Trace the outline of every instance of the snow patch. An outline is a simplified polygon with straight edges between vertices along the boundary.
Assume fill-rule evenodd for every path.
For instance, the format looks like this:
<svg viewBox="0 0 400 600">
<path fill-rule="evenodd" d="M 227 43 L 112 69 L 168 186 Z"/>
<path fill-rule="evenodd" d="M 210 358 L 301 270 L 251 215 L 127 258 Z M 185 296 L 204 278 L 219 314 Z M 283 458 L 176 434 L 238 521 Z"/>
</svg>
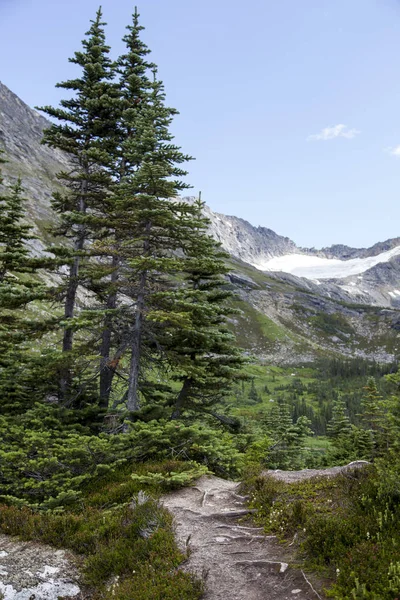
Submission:
<svg viewBox="0 0 400 600">
<path fill-rule="evenodd" d="M 376 256 L 347 260 L 320 258 L 322 257 L 294 253 L 268 259 L 260 259 L 256 262 L 250 263 L 256 268 L 263 271 L 280 271 L 292 274 L 296 276 L 303 277 L 313 280 L 335 278 L 343 278 L 362 273 L 380 263 L 388 262 L 393 257 L 400 255 L 400 245 L 390 250 L 382 253 Z"/>
</svg>

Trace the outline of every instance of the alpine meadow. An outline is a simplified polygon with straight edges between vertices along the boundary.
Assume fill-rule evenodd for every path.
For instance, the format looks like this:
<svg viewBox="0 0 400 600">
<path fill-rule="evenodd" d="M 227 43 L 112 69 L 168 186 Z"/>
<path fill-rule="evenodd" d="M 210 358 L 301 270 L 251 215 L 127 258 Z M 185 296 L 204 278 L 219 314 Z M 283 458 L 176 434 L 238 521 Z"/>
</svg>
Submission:
<svg viewBox="0 0 400 600">
<path fill-rule="evenodd" d="M 216 213 L 202 200 L 201 192 L 189 197 L 191 160 L 173 136 L 176 109 L 170 107 L 136 7 L 122 39 L 124 52 L 117 57 L 108 44 L 103 13 L 99 8 L 72 59 L 74 77 L 55 84 L 63 95 L 58 105 L 30 108 L 0 82 L 0 597 L 4 600 L 75 598 L 97 600 L 252 600 L 323 599 L 399 600 L 400 596 L 400 300 L 400 237 L 359 249 L 340 244 L 321 249 L 304 248 L 264 227 L 254 227 L 243 219 Z"/>
</svg>

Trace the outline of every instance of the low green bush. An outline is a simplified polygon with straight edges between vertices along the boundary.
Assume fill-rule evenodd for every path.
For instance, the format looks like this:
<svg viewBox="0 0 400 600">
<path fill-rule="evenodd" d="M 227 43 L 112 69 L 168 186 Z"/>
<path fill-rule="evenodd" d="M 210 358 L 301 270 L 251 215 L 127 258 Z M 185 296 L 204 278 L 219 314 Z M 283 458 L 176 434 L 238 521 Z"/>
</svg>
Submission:
<svg viewBox="0 0 400 600">
<path fill-rule="evenodd" d="M 107 510 L 90 506 L 91 499 L 89 494 L 87 505 L 82 506 L 79 513 L 66 510 L 59 515 L 53 511 L 39 512 L 27 507 L 0 506 L 0 531 L 10 535 L 17 535 L 26 540 L 35 540 L 61 548 L 67 548 L 82 556 L 83 583 L 89 587 L 92 598 L 104 599 L 112 597 L 118 600 L 131 599 L 165 598 L 187 600 L 201 599 L 203 588 L 202 581 L 177 569 L 186 558 L 179 550 L 175 542 L 172 517 L 157 501 L 141 490 L 130 502 Z"/>
<path fill-rule="evenodd" d="M 68 423 L 68 411 L 58 409 L 52 406 L 38 405 L 24 414 L 11 417 L 0 417 L 0 436 L 2 440 L 0 451 L 0 502 L 19 506 L 26 505 L 47 510 L 61 509 L 75 504 L 81 500 L 82 494 L 92 483 L 121 470 L 126 466 L 153 461 L 191 461 L 193 473 L 184 475 L 179 471 L 163 479 L 154 473 L 151 480 L 141 483 L 164 485 L 165 488 L 189 482 L 191 478 L 210 470 L 220 475 L 237 476 L 240 472 L 242 456 L 238 449 L 234 435 L 202 424 L 187 425 L 166 420 L 145 422 L 138 421 L 131 424 L 129 432 L 115 435 L 106 434 L 94 435 L 85 427 Z M 137 491 L 137 484 L 132 491 Z M 145 472 L 139 476 L 147 476 Z"/>
<path fill-rule="evenodd" d="M 264 527 L 266 532 L 277 534 L 282 540 L 291 539 L 296 533 L 299 555 L 310 569 L 320 569 L 331 582 L 328 595 L 339 600 L 359 599 L 372 600 L 398 600 L 400 593 L 400 508 L 396 485 L 388 486 L 385 477 L 394 482 L 395 465 L 382 464 L 377 467 L 367 467 L 350 471 L 333 478 L 318 478 L 287 484 L 269 477 L 261 477 L 256 474 L 248 474 L 244 485 L 251 497 L 251 505 L 257 509 L 255 519 L 258 524 Z"/>
</svg>

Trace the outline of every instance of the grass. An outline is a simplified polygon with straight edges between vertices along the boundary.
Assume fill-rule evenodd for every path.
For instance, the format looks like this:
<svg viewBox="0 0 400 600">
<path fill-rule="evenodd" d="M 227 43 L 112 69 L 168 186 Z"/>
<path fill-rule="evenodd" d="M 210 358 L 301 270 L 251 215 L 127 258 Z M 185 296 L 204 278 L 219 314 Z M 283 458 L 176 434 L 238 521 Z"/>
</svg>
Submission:
<svg viewBox="0 0 400 600">
<path fill-rule="evenodd" d="M 296 382 L 300 382 L 300 385 L 305 387 L 316 380 L 316 370 L 306 366 L 292 367 L 282 367 L 266 365 L 258 363 L 248 363 L 245 368 L 245 372 L 249 379 L 248 381 L 238 385 L 230 399 L 233 406 L 233 414 L 240 416 L 242 408 L 250 411 L 256 413 L 262 408 L 269 410 L 272 404 L 271 400 L 277 401 L 286 392 L 292 390 Z M 250 390 L 253 385 L 254 385 L 261 402 L 249 406 L 248 399 Z M 306 398 L 309 403 L 314 399 L 305 389 L 302 393 Z"/>
<path fill-rule="evenodd" d="M 261 352 L 271 350 L 277 341 L 281 341 L 290 338 L 284 327 L 279 325 L 257 310 L 247 302 L 240 300 L 235 300 L 233 303 L 234 308 L 240 310 L 239 314 L 235 316 L 235 324 L 233 328 L 236 336 L 238 345 L 253 352 Z"/>
</svg>

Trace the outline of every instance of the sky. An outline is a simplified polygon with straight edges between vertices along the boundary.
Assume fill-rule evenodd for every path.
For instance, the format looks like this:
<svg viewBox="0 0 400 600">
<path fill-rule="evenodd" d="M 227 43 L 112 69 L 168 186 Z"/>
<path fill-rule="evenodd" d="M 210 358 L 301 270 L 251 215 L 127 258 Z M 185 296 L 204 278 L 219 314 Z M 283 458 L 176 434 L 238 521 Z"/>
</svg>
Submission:
<svg viewBox="0 0 400 600">
<path fill-rule="evenodd" d="M 180 111 L 173 124 L 175 140 L 185 152 L 197 158 L 188 165 L 193 196 L 201 190 L 203 199 L 216 211 L 237 216 L 291 238 L 302 247 L 324 247 L 338 242 L 360 248 L 400 235 L 400 0 L 201 0 L 137 0 L 145 39 L 166 89 L 168 104 Z M 55 84 L 77 74 L 67 60 L 78 49 L 98 6 L 99 0 L 0 0 L 0 80 L 31 106 L 56 105 L 66 92 L 55 89 Z M 102 0 L 108 42 L 115 57 L 123 51 L 121 40 L 135 6 L 129 0 Z"/>
</svg>

